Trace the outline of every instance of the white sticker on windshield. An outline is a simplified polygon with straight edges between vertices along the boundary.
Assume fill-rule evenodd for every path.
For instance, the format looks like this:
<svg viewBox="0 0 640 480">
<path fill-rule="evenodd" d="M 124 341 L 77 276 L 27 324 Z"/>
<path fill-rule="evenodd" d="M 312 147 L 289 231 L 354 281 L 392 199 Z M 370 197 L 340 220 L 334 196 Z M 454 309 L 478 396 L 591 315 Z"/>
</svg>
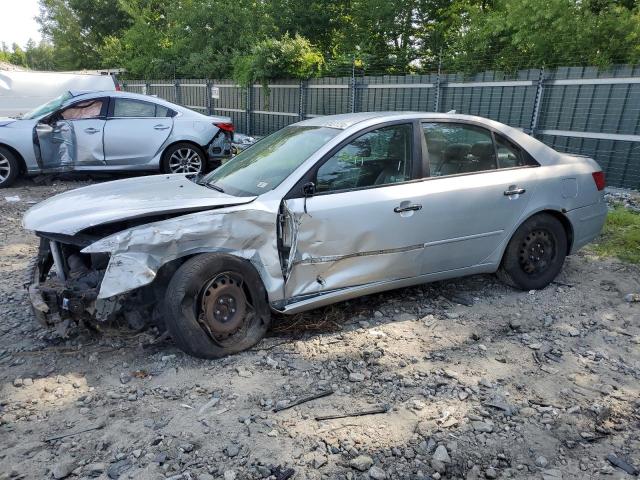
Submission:
<svg viewBox="0 0 640 480">
<path fill-rule="evenodd" d="M 260 182 L 256 184 L 257 188 L 263 188 L 267 187 L 268 183 L 266 182 Z"/>
</svg>

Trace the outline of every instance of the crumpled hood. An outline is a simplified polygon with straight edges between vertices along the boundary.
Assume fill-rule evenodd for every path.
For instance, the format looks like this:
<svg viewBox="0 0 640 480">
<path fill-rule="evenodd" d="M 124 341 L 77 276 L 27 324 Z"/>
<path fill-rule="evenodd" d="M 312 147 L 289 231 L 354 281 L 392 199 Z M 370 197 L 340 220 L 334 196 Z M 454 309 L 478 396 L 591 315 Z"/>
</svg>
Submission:
<svg viewBox="0 0 640 480">
<path fill-rule="evenodd" d="M 23 225 L 28 230 L 69 235 L 73 235 L 86 228 L 111 222 L 158 214 L 186 212 L 203 209 L 243 204 L 251 202 L 257 197 L 234 197 L 194 183 L 181 174 L 172 175 L 155 175 L 103 183 L 72 190 L 52 197 L 32 207 L 24 216 Z"/>
</svg>

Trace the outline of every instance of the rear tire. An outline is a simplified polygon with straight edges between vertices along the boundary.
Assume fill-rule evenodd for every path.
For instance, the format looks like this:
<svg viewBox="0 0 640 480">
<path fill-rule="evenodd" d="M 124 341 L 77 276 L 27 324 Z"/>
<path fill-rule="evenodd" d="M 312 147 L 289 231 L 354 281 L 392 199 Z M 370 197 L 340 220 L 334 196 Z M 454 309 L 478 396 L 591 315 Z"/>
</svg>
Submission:
<svg viewBox="0 0 640 480">
<path fill-rule="evenodd" d="M 174 173 L 185 173 L 191 175 L 196 175 L 207 172 L 207 161 L 201 148 L 186 142 L 182 142 L 169 146 L 163 154 L 160 168 L 163 173 L 173 174 Z"/>
<path fill-rule="evenodd" d="M 165 318 L 166 326 L 178 348 L 191 355 L 202 358 L 217 358 L 242 351 L 252 347 L 262 339 L 270 324 L 271 317 L 265 289 L 256 270 L 249 262 L 229 255 L 219 254 L 202 254 L 191 258 L 178 268 L 168 285 L 165 298 L 166 314 Z"/>
<path fill-rule="evenodd" d="M 544 213 L 531 217 L 518 228 L 511 239 L 505 251 L 501 265 L 497 273 L 498 279 L 511 286 L 523 290 L 535 290 L 544 288 L 553 281 L 562 268 L 567 251 L 567 236 L 563 226 L 560 221 L 551 215 Z"/>
<path fill-rule="evenodd" d="M 6 188 L 10 186 L 14 183 L 20 172 L 20 164 L 14 153 L 5 147 L 0 147 L 0 188 Z"/>
</svg>

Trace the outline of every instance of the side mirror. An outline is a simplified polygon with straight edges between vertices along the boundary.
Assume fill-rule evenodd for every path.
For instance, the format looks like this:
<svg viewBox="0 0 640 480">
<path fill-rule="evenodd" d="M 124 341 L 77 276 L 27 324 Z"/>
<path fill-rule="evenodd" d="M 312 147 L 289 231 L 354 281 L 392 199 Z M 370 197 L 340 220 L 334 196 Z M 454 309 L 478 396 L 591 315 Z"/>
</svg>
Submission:
<svg viewBox="0 0 640 480">
<path fill-rule="evenodd" d="M 51 125 L 43 123 L 38 123 L 36 127 L 36 129 L 37 133 L 46 134 L 50 133 L 53 131 L 53 127 Z"/>
<path fill-rule="evenodd" d="M 308 182 L 304 184 L 302 188 L 303 194 L 305 198 L 310 197 L 312 197 L 315 193 L 316 189 L 315 188 L 315 184 L 312 182 Z"/>
</svg>

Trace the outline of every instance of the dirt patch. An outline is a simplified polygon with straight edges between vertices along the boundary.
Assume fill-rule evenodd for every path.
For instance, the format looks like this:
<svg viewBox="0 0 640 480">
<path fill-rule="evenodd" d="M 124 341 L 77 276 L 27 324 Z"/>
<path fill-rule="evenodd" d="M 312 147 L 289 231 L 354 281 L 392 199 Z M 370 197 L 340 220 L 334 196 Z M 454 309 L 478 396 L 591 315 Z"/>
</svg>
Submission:
<svg viewBox="0 0 640 480">
<path fill-rule="evenodd" d="M 624 294 L 640 291 L 640 268 L 615 261 L 603 260 L 583 254 L 569 258 L 558 282 L 541 291 L 519 292 L 504 286 L 492 276 L 478 276 L 375 295 L 291 317 L 278 318 L 269 337 L 250 352 L 215 361 L 196 360 L 181 353 L 168 340 L 149 347 L 153 334 L 119 329 L 94 332 L 79 328 L 69 340 L 60 340 L 34 323 L 23 288 L 23 272 L 36 248 L 36 239 L 20 227 L 21 216 L 31 204 L 64 190 L 87 184 L 83 179 L 39 186 L 27 181 L 0 194 L 0 478 L 113 478 L 234 479 L 285 478 L 292 468 L 296 479 L 543 478 L 552 479 L 621 478 L 628 475 L 605 459 L 609 453 L 640 467 L 640 303 L 624 302 Z M 305 396 L 329 390 L 334 393 L 276 413 L 272 412 Z M 385 413 L 321 420 L 317 417 L 379 409 Z"/>
</svg>

